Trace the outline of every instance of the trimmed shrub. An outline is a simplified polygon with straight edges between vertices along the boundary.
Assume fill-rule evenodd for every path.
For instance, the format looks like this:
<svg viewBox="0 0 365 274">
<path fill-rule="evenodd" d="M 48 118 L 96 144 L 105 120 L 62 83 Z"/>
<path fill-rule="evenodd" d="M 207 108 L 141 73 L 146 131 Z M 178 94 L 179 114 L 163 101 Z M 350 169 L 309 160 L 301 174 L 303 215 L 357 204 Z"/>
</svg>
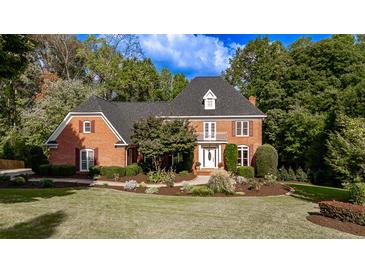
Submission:
<svg viewBox="0 0 365 274">
<path fill-rule="evenodd" d="M 40 185 L 44 188 L 50 188 L 55 186 L 53 180 L 44 178 L 45 179 L 41 179 L 40 181 Z"/>
<path fill-rule="evenodd" d="M 155 187 L 150 187 L 146 189 L 145 192 L 147 194 L 155 194 L 159 193 L 159 188 Z"/>
<path fill-rule="evenodd" d="M 247 178 L 254 178 L 254 167 L 250 166 L 240 166 L 238 167 L 237 168 L 237 175 Z"/>
<path fill-rule="evenodd" d="M 6 183 L 10 182 L 10 176 L 4 175 L 0 175 L 0 183 Z"/>
<path fill-rule="evenodd" d="M 235 192 L 235 188 L 229 177 L 225 174 L 221 172 L 217 172 L 210 176 L 208 183 L 208 187 L 215 193 L 219 193 L 232 194 Z"/>
<path fill-rule="evenodd" d="M 133 180 L 130 180 L 126 182 L 124 188 L 126 190 L 133 190 L 137 188 L 138 186 L 138 185 L 137 181 Z"/>
<path fill-rule="evenodd" d="M 284 181 L 288 181 L 289 179 L 289 175 L 287 169 L 283 166 L 279 169 L 278 173 L 279 177 L 280 180 Z"/>
<path fill-rule="evenodd" d="M 54 176 L 71 176 L 75 174 L 76 173 L 76 169 L 75 166 L 71 165 L 51 165 L 51 175 Z"/>
<path fill-rule="evenodd" d="M 189 193 L 194 196 L 212 196 L 214 194 L 213 190 L 206 186 L 196 186 L 192 187 Z"/>
<path fill-rule="evenodd" d="M 238 152 L 237 145 L 235 144 L 227 144 L 224 151 L 224 155 L 225 167 L 227 171 L 234 172 L 234 173 L 236 172 L 238 156 Z"/>
<path fill-rule="evenodd" d="M 93 166 L 89 168 L 89 176 L 93 178 L 97 177 L 97 176 L 101 175 L 101 167 L 99 166 Z"/>
<path fill-rule="evenodd" d="M 186 170 L 182 170 L 184 171 L 179 172 L 179 175 L 182 176 L 186 176 L 190 173 Z"/>
<path fill-rule="evenodd" d="M 125 170 L 125 175 L 128 176 L 134 176 L 140 173 L 141 171 L 142 173 L 142 169 L 137 163 L 133 163 L 135 164 L 128 165 Z"/>
<path fill-rule="evenodd" d="M 256 168 L 257 172 L 256 173 L 258 177 L 263 177 L 267 174 L 272 174 L 276 175 L 277 173 L 278 159 L 278 154 L 275 148 L 272 146 L 268 144 L 264 144 L 258 148 L 255 155 L 256 159 Z"/>
<path fill-rule="evenodd" d="M 293 181 L 297 179 L 296 176 L 296 175 L 293 169 L 290 167 L 288 170 L 288 181 Z"/>
<path fill-rule="evenodd" d="M 13 184 L 18 186 L 22 185 L 26 183 L 26 179 L 22 176 L 18 176 L 13 180 Z"/>
<path fill-rule="evenodd" d="M 308 177 L 306 171 L 305 173 L 301 167 L 299 167 L 296 172 L 296 179 L 302 182 L 306 182 L 308 181 Z"/>
<path fill-rule="evenodd" d="M 39 174 L 43 176 L 47 176 L 51 174 L 51 165 L 49 164 L 43 164 L 39 166 Z"/>
<path fill-rule="evenodd" d="M 101 175 L 106 177 L 110 179 L 114 179 L 116 174 L 121 177 L 126 175 L 126 168 L 117 166 L 102 166 L 100 172 Z"/>
<path fill-rule="evenodd" d="M 248 185 L 248 189 L 250 190 L 254 190 L 259 191 L 261 188 L 262 184 L 258 181 L 252 178 L 249 178 L 247 183 Z"/>
<path fill-rule="evenodd" d="M 147 186 L 145 182 L 140 182 L 142 183 L 139 183 L 138 187 L 141 188 L 146 188 Z"/>
<path fill-rule="evenodd" d="M 358 205 L 354 205 L 350 203 L 347 203 L 335 201 L 323 201 L 319 202 L 320 212 L 322 215 L 328 217 L 354 223 L 361 225 L 365 225 L 365 207 Z"/>
</svg>

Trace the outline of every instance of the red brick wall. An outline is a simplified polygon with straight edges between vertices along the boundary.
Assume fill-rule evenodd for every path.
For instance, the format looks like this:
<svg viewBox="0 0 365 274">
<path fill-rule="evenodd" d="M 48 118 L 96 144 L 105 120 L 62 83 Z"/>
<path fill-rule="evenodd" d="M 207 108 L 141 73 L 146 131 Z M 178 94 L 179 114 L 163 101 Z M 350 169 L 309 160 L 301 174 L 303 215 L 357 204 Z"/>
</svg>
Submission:
<svg viewBox="0 0 365 274">
<path fill-rule="evenodd" d="M 126 151 L 124 147 L 115 148 L 114 145 L 118 140 L 117 138 L 108 126 L 100 116 L 88 117 L 81 117 L 75 116 L 70 121 L 56 140 L 58 144 L 58 148 L 54 149 L 50 149 L 50 153 L 49 160 L 51 164 L 68 164 L 75 165 L 75 148 L 83 149 L 84 148 L 98 149 L 98 154 L 97 165 L 106 166 L 126 166 Z M 80 133 L 79 128 L 79 121 L 83 121 L 86 120 L 91 121 L 91 120 L 95 121 L 95 133 Z"/>
<path fill-rule="evenodd" d="M 204 121 L 209 121 L 216 122 L 216 132 L 227 132 L 227 137 L 228 143 L 233 143 L 239 145 L 247 145 L 250 149 L 250 163 L 253 156 L 259 146 L 262 145 L 262 119 L 251 119 L 252 123 L 252 136 L 245 137 L 233 136 L 232 122 L 236 120 L 218 119 L 206 120 L 192 120 L 190 121 L 192 125 L 196 130 L 196 132 L 204 132 Z M 194 152 L 194 162 L 198 161 L 198 148 L 196 145 Z M 223 143 L 222 148 L 222 153 L 223 155 L 225 146 Z M 222 160 L 224 159 L 222 154 Z"/>
</svg>

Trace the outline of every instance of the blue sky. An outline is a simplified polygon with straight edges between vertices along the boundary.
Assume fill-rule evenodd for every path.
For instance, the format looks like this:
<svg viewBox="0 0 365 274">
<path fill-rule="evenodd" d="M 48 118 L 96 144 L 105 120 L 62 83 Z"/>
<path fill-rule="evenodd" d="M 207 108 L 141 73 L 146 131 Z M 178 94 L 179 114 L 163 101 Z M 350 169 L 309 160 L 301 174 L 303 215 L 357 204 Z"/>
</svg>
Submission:
<svg viewBox="0 0 365 274">
<path fill-rule="evenodd" d="M 139 35 L 141 45 L 146 57 L 150 58 L 159 71 L 165 67 L 175 73 L 184 73 L 190 79 L 196 76 L 204 76 L 219 75 L 222 71 L 226 69 L 229 64 L 229 59 L 234 54 L 236 47 L 244 47 L 249 41 L 254 39 L 259 36 L 268 36 L 271 41 L 280 40 L 286 46 L 301 37 L 311 37 L 313 41 L 317 41 L 332 36 L 328 34 L 271 34 L 267 35 L 263 34 L 202 34 L 198 35 L 188 34 L 171 34 L 167 35 L 161 34 L 147 34 L 145 35 Z M 88 35 L 82 34 L 77 36 L 81 40 L 85 39 Z"/>
</svg>

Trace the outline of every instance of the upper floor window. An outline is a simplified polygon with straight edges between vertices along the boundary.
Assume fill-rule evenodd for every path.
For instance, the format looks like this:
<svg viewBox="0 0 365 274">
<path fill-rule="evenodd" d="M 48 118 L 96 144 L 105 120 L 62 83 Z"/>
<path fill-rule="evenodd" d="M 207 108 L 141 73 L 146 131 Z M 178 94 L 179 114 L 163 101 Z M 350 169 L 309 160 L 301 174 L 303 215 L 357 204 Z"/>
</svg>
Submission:
<svg viewBox="0 0 365 274">
<path fill-rule="evenodd" d="M 214 122 L 204 122 L 204 139 L 209 140 L 215 140 L 216 136 L 216 123 Z"/>
<path fill-rule="evenodd" d="M 84 121 L 83 124 L 83 133 L 91 133 L 91 122 L 89 121 Z"/>
<path fill-rule="evenodd" d="M 209 91 L 204 95 L 203 99 L 204 101 L 204 107 L 206 110 L 210 110 L 215 109 L 215 102 L 217 98 L 211 90 L 207 90 Z"/>
<path fill-rule="evenodd" d="M 236 121 L 236 136 L 249 136 L 249 121 Z"/>
</svg>

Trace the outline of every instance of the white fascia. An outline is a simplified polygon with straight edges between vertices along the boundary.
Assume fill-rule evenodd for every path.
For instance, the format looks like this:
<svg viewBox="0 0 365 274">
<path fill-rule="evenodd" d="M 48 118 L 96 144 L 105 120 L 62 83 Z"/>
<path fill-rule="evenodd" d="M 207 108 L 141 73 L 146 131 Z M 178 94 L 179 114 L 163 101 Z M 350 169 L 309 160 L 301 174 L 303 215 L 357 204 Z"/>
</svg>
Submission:
<svg viewBox="0 0 365 274">
<path fill-rule="evenodd" d="M 69 112 L 64 119 L 59 125 L 56 129 L 47 140 L 43 145 L 48 146 L 52 145 L 47 143 L 53 140 L 54 142 L 73 117 L 81 116 L 86 117 L 101 117 L 118 139 L 118 140 L 123 142 L 125 144 L 120 144 L 120 146 L 124 145 L 128 145 L 122 137 L 107 118 L 104 114 L 103 112 Z"/>
</svg>

